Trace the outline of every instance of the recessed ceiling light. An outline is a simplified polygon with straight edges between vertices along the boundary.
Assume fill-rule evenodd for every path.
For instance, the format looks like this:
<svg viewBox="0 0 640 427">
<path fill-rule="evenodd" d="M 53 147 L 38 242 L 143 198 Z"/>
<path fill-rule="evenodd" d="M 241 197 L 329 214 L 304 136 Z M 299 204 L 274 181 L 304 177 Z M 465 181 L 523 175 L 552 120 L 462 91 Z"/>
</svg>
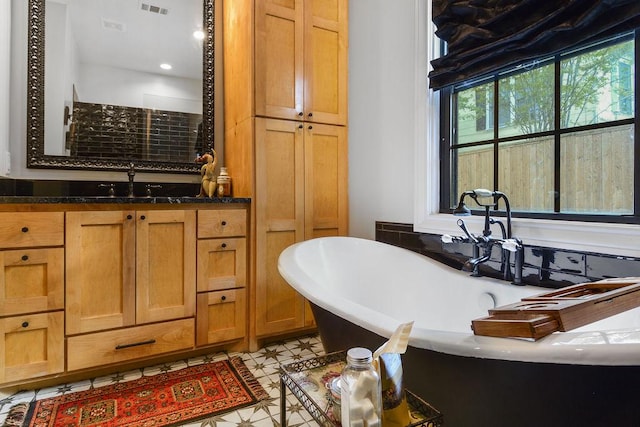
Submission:
<svg viewBox="0 0 640 427">
<path fill-rule="evenodd" d="M 197 30 L 193 32 L 193 37 L 198 40 L 203 40 L 205 37 L 205 33 L 201 30 Z"/>
<path fill-rule="evenodd" d="M 162 63 L 160 66 L 161 68 L 165 70 L 169 70 L 173 68 L 172 67 L 170 64 L 166 63 Z"/>
</svg>

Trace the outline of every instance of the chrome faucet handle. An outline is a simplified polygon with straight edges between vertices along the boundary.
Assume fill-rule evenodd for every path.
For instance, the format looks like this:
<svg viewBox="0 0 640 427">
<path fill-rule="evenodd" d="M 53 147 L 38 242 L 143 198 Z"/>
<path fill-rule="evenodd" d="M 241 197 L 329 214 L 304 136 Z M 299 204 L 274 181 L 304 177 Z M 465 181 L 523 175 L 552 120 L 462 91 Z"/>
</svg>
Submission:
<svg viewBox="0 0 640 427">
<path fill-rule="evenodd" d="M 115 197 L 115 184 L 113 183 L 109 183 L 111 184 L 98 184 L 98 187 L 101 188 L 108 188 L 108 196 L 111 197 Z"/>
<path fill-rule="evenodd" d="M 478 243 L 478 239 L 469 232 L 463 220 L 462 219 L 458 219 L 457 224 L 462 230 L 465 234 L 469 240 L 475 243 Z"/>
<path fill-rule="evenodd" d="M 513 239 L 507 239 L 502 242 L 502 248 L 511 252 L 517 252 L 522 246 L 521 242 L 520 242 L 516 239 L 511 238 Z"/>
<path fill-rule="evenodd" d="M 146 184 L 145 186 L 146 192 L 146 196 L 148 197 L 152 197 L 152 189 L 155 188 L 162 188 L 162 185 L 158 184 Z"/>
</svg>

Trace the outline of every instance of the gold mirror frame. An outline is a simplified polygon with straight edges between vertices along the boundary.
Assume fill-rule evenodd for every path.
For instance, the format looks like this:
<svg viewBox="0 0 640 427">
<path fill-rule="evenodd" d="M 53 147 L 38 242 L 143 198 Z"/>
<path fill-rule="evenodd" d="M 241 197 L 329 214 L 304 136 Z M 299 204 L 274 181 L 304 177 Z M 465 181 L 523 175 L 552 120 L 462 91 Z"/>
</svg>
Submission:
<svg viewBox="0 0 640 427">
<path fill-rule="evenodd" d="M 131 162 L 127 159 L 104 159 L 84 157 L 73 157 L 45 155 L 44 126 L 44 90 L 45 72 L 44 67 L 45 57 L 45 0 L 29 0 L 28 35 L 27 140 L 26 147 L 27 167 L 31 168 L 110 171 L 117 170 L 127 170 Z M 209 146 L 213 146 L 214 126 L 214 16 L 214 0 L 203 0 L 203 27 L 206 33 L 203 45 L 203 140 L 209 142 Z M 137 171 L 171 173 L 182 173 L 198 171 L 200 167 L 194 163 L 174 162 L 164 162 L 136 160 L 135 163 Z"/>
</svg>

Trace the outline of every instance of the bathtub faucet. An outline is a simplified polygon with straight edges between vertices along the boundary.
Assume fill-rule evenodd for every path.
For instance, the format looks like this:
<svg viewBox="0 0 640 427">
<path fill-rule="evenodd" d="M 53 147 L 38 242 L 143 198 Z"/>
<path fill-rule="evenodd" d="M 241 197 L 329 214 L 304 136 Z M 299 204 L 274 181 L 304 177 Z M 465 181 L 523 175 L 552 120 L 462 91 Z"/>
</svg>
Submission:
<svg viewBox="0 0 640 427">
<path fill-rule="evenodd" d="M 472 272 L 472 276 L 479 276 L 479 265 L 486 262 L 490 259 L 493 245 L 501 245 L 501 271 L 504 279 L 518 285 L 522 284 L 522 272 L 524 256 L 524 250 L 521 240 L 513 237 L 512 231 L 510 203 L 506 195 L 499 191 L 493 191 L 485 189 L 467 190 L 461 194 L 458 205 L 453 211 L 454 216 L 471 216 L 471 210 L 465 206 L 464 200 L 467 196 L 471 197 L 477 205 L 485 208 L 484 223 L 483 231 L 481 236 L 475 236 L 468 231 L 462 219 L 458 219 L 457 225 L 464 231 L 466 238 L 455 238 L 446 235 L 441 237 L 444 243 L 457 241 L 473 243 L 473 252 L 472 257 L 464 263 L 463 270 Z M 500 199 L 504 201 L 505 207 L 506 227 L 502 222 L 491 217 L 490 210 L 498 211 Z M 491 224 L 500 226 L 501 238 L 492 237 Z M 511 252 L 515 253 L 514 271 L 511 270 Z M 491 202 L 483 201 L 490 198 Z"/>
<path fill-rule="evenodd" d="M 479 265 L 486 262 L 490 260 L 491 254 L 491 250 L 493 243 L 490 239 L 486 238 L 481 238 L 483 239 L 474 242 L 473 252 L 474 251 L 473 257 L 467 260 L 463 265 L 462 270 L 464 271 L 471 272 L 471 276 L 477 277 L 480 276 L 479 269 Z M 480 250 L 482 250 L 482 255 L 480 255 Z"/>
</svg>

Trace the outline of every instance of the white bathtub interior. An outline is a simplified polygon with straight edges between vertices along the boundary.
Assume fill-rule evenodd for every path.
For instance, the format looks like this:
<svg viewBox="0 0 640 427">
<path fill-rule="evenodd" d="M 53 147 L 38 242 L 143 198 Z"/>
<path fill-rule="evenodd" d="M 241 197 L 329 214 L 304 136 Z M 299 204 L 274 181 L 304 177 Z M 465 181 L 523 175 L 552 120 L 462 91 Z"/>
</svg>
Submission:
<svg viewBox="0 0 640 427">
<path fill-rule="evenodd" d="M 284 278 L 303 295 L 316 304 L 350 321 L 384 336 L 389 336 L 398 324 L 407 321 L 415 321 L 410 343 L 414 346 L 461 355 L 519 360 L 588 364 L 640 364 L 640 307 L 565 333 L 555 333 L 536 342 L 528 340 L 474 336 L 471 329 L 471 320 L 485 316 L 489 308 L 519 301 L 523 297 L 548 292 L 547 288 L 513 285 L 505 281 L 482 277 L 470 277 L 469 273 L 458 271 L 429 258 L 402 248 L 370 240 L 348 237 L 327 237 L 301 242 L 285 250 L 280 258 L 280 271 Z M 606 356 L 614 345 L 616 349 L 615 355 Z"/>
</svg>

